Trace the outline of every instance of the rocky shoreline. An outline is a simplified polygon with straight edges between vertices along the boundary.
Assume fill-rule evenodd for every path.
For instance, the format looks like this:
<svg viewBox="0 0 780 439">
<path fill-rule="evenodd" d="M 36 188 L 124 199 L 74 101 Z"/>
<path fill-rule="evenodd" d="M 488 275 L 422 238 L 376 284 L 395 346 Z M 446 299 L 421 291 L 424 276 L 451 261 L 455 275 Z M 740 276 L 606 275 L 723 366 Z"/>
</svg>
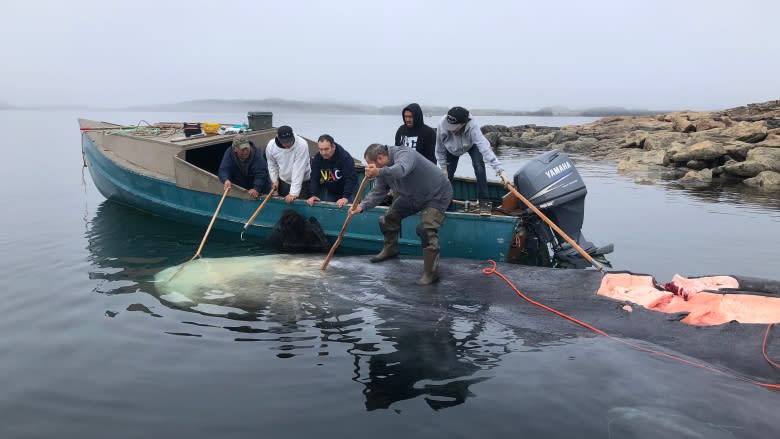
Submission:
<svg viewBox="0 0 780 439">
<path fill-rule="evenodd" d="M 683 185 L 706 187 L 714 183 L 733 182 L 772 191 L 780 190 L 780 99 L 716 112 L 681 111 L 651 116 L 627 116 L 605 117 L 589 124 L 566 126 L 560 128 L 531 125 L 512 126 L 486 125 L 481 129 L 494 148 L 523 148 L 539 150 L 556 149 L 589 157 L 617 161 L 619 171 L 643 172 L 648 176 L 666 180 L 675 180 Z"/>
</svg>

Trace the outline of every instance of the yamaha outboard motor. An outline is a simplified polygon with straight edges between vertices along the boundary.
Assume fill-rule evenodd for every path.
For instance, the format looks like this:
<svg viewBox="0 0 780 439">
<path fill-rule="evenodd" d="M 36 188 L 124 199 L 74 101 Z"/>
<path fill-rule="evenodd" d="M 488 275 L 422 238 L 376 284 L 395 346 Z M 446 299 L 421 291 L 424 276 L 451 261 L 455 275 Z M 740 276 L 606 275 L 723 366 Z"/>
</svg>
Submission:
<svg viewBox="0 0 780 439">
<path fill-rule="evenodd" d="M 540 155 L 523 164 L 513 177 L 515 188 L 540 210 L 594 259 L 598 258 L 601 262 L 609 264 L 602 256 L 613 251 L 613 245 L 598 247 L 586 239 L 581 231 L 584 218 L 584 203 L 587 190 L 579 173 L 566 153 L 552 150 Z M 575 249 L 559 236 L 543 221 L 534 219 L 529 221 L 529 231 L 536 239 L 527 243 L 533 246 L 535 242 L 539 245 L 551 247 L 556 265 L 585 267 L 589 265 Z M 537 249 L 529 248 L 532 252 Z"/>
</svg>

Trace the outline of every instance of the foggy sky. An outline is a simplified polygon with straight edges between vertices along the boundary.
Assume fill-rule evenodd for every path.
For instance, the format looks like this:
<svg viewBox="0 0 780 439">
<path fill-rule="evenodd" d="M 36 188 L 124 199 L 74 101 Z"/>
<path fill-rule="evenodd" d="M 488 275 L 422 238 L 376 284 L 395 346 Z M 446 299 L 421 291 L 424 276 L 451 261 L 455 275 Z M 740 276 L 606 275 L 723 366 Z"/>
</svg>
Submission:
<svg viewBox="0 0 780 439">
<path fill-rule="evenodd" d="M 416 102 L 432 105 L 531 110 L 554 105 L 571 107 L 616 106 L 652 109 L 719 109 L 780 98 L 780 2 L 772 0 L 710 1 L 625 0 L 561 1 L 440 1 L 436 0 L 352 1 L 145 1 L 26 1 L 4 6 L 0 28 L 2 47 L 0 70 L 0 102 L 16 105 L 78 104 L 111 107 L 174 102 L 206 98 L 247 99 L 278 98 L 388 105 Z"/>
</svg>

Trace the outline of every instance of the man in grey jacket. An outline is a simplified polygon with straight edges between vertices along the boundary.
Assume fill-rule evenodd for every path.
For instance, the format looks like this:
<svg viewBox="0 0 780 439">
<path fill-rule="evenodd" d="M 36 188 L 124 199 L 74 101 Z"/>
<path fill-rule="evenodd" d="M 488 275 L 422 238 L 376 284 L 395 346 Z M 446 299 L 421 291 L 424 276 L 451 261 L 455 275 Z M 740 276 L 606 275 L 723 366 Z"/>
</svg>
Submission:
<svg viewBox="0 0 780 439">
<path fill-rule="evenodd" d="M 452 199 L 452 186 L 443 174 L 438 171 L 435 165 L 413 150 L 403 146 L 389 146 L 378 144 L 372 144 L 366 149 L 364 157 L 368 165 L 365 170 L 365 178 L 376 178 L 373 188 L 359 205 L 353 206 L 352 213 L 357 214 L 377 206 L 387 195 L 391 189 L 395 196 L 392 204 L 385 214 L 379 220 L 380 229 L 384 236 L 384 246 L 380 253 L 371 258 L 371 262 L 379 262 L 395 257 L 399 254 L 398 239 L 402 219 L 419 212 L 421 219 L 416 231 L 423 247 L 424 273 L 417 283 L 421 285 L 431 284 L 439 280 L 438 266 L 439 262 L 439 244 L 438 231 L 445 219 L 445 212 Z"/>
<path fill-rule="evenodd" d="M 479 125 L 470 118 L 469 112 L 465 108 L 456 106 L 450 109 L 442 119 L 437 130 L 436 151 L 437 164 L 452 182 L 460 156 L 467 153 L 470 155 L 477 183 L 478 197 L 479 204 L 485 206 L 489 200 L 485 163 L 486 159 L 501 179 L 505 186 L 509 183 L 509 178 L 492 150 L 489 142 L 482 133 Z"/>
</svg>

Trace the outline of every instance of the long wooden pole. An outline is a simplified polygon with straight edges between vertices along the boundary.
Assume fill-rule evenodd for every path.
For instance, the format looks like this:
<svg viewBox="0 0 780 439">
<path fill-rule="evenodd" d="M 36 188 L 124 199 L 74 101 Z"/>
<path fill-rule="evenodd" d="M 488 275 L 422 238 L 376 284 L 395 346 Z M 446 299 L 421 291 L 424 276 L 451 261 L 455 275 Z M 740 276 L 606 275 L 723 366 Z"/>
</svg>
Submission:
<svg viewBox="0 0 780 439">
<path fill-rule="evenodd" d="M 565 240 L 584 258 L 598 271 L 604 271 L 604 266 L 596 261 L 585 251 L 570 237 L 551 220 L 535 206 L 529 201 L 509 182 L 507 186 L 511 193 L 522 202 L 538 216 Z"/>
<path fill-rule="evenodd" d="M 194 256 L 189 260 L 191 261 L 199 257 L 209 234 L 221 208 L 226 196 L 230 189 L 226 188 L 223 193 L 218 205 L 214 213 L 205 233 L 201 242 Z"/>
<path fill-rule="evenodd" d="M 255 211 L 244 226 L 240 236 L 240 240 L 244 241 L 244 234 L 248 228 L 253 222 L 268 201 L 271 197 L 273 193 L 273 190 L 269 190 L 268 194 L 266 196 L 263 201 L 260 205 Z"/>
<path fill-rule="evenodd" d="M 254 212 L 248 220 L 247 222 L 244 226 L 244 232 L 251 225 L 264 207 L 271 197 L 274 191 L 270 190 L 269 191 L 260 205 Z"/>
<path fill-rule="evenodd" d="M 321 267 L 321 270 L 326 270 L 330 261 L 341 242 L 349 224 L 353 216 L 351 205 L 347 216 L 343 224 L 337 239 L 332 246 Z M 359 187 L 352 204 L 353 206 L 359 203 L 361 197 L 364 189 L 369 179 L 365 175 Z"/>
</svg>

